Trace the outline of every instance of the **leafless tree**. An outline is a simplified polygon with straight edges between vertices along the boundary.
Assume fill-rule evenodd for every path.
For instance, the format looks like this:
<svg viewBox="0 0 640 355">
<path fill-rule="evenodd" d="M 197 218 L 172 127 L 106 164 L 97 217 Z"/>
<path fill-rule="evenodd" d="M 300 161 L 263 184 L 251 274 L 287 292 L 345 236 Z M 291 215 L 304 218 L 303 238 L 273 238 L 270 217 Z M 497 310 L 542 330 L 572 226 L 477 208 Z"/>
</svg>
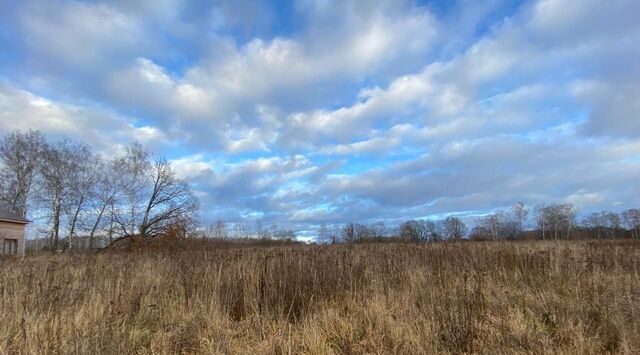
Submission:
<svg viewBox="0 0 640 355">
<path fill-rule="evenodd" d="M 228 239 L 229 235 L 227 230 L 226 225 L 223 220 L 218 220 L 214 223 L 210 224 L 207 228 L 207 236 L 211 238 L 219 239 L 220 240 L 224 240 Z"/>
<path fill-rule="evenodd" d="M 543 239 L 545 239 L 545 233 L 548 231 L 553 233 L 553 238 L 556 240 L 564 234 L 564 235 L 567 240 L 576 223 L 576 210 L 572 204 L 557 204 L 543 205 L 536 207 L 536 217 L 537 223 L 542 232 Z"/>
<path fill-rule="evenodd" d="M 353 234 L 352 242 L 363 242 L 368 240 L 372 240 L 379 239 L 386 237 L 387 233 L 387 228 L 383 222 L 379 222 L 372 224 L 362 224 L 358 223 L 353 225 Z"/>
<path fill-rule="evenodd" d="M 320 226 L 318 230 L 318 239 L 321 243 L 325 243 L 326 244 L 331 243 L 331 237 L 329 229 L 326 224 L 326 223 L 323 222 Z"/>
<path fill-rule="evenodd" d="M 523 203 L 520 202 L 513 204 L 510 210 L 499 210 L 476 221 L 478 227 L 474 231 L 474 238 L 488 238 L 495 240 L 505 238 L 518 238 L 523 232 L 525 227 L 528 211 Z"/>
<path fill-rule="evenodd" d="M 266 232 L 268 236 L 268 238 L 273 239 L 274 239 L 276 234 L 280 228 L 278 226 L 275 222 L 271 222 Z"/>
<path fill-rule="evenodd" d="M 426 242 L 428 239 L 428 234 L 426 225 L 425 221 L 419 220 L 412 220 L 404 222 L 400 225 L 400 237 L 418 242 Z"/>
<path fill-rule="evenodd" d="M 153 237 L 161 234 L 166 231 L 167 227 L 173 224 L 187 222 L 193 218 L 197 210 L 198 206 L 196 199 L 187 183 L 177 178 L 175 173 L 169 162 L 164 158 L 158 158 L 151 167 L 152 177 L 152 187 L 143 211 L 142 221 L 139 225 L 139 235 L 143 237 Z"/>
<path fill-rule="evenodd" d="M 548 220 L 546 208 L 546 204 L 542 203 L 535 206 L 534 208 L 535 222 L 538 228 L 541 232 L 541 239 L 546 241 L 546 232 L 548 228 L 547 224 Z"/>
<path fill-rule="evenodd" d="M 374 238 L 384 238 L 388 236 L 389 232 L 389 230 L 386 225 L 383 221 L 380 221 L 375 223 L 370 226 L 371 232 Z"/>
<path fill-rule="evenodd" d="M 77 169 L 78 161 L 78 152 L 83 151 L 85 148 L 68 140 L 64 140 L 52 145 L 48 144 L 43 148 L 41 172 L 43 181 L 43 192 L 41 195 L 41 199 L 44 204 L 48 206 L 49 211 L 48 215 L 51 223 L 51 244 L 54 249 L 59 249 L 59 238 L 63 213 L 67 207 L 73 193 L 73 172 Z"/>
<path fill-rule="evenodd" d="M 0 143 L 0 200 L 5 204 L 12 208 L 14 212 L 26 218 L 27 213 L 27 206 L 30 195 L 33 189 L 35 180 L 39 170 L 41 162 L 41 158 L 46 142 L 42 134 L 38 131 L 29 131 L 25 133 L 18 131 L 13 131 L 4 136 Z"/>
<path fill-rule="evenodd" d="M 594 233 L 596 238 L 600 239 L 601 238 L 606 224 L 603 218 L 602 213 L 591 213 L 583 218 L 581 222 L 582 226 L 592 233 Z"/>
<path fill-rule="evenodd" d="M 521 202 L 517 202 L 511 206 L 511 212 L 513 219 L 516 235 L 514 236 L 519 237 L 523 233 L 526 227 L 527 220 L 529 211 L 525 205 Z"/>
<path fill-rule="evenodd" d="M 414 220 L 410 220 L 404 222 L 400 224 L 399 228 L 400 232 L 400 237 L 406 239 L 416 241 L 422 241 L 420 227 L 418 221 Z"/>
<path fill-rule="evenodd" d="M 640 209 L 628 209 L 622 213 L 622 220 L 624 224 L 631 232 L 633 238 L 640 238 Z"/>
<path fill-rule="evenodd" d="M 295 239 L 296 235 L 294 231 L 289 229 L 278 229 L 273 235 L 273 239 L 281 241 L 291 241 Z"/>
<path fill-rule="evenodd" d="M 120 179 L 120 175 L 116 168 L 116 162 L 113 160 L 106 160 L 97 158 L 95 168 L 96 179 L 93 188 L 93 198 L 91 202 L 93 209 L 92 214 L 94 218 L 93 223 L 90 229 L 89 240 L 89 248 L 94 248 L 94 239 L 96 232 L 102 227 L 105 214 L 109 216 L 107 233 L 111 242 L 112 237 L 114 220 L 113 215 L 114 206 L 121 186 Z"/>
<path fill-rule="evenodd" d="M 348 223 L 343 227 L 342 232 L 342 238 L 344 242 L 351 243 L 356 241 L 356 229 L 354 224 L 352 223 Z"/>
<path fill-rule="evenodd" d="M 243 239 L 250 238 L 252 234 L 250 226 L 246 221 L 240 220 L 238 220 L 234 222 L 233 221 L 231 230 L 234 239 Z"/>
<path fill-rule="evenodd" d="M 273 233 L 263 226 L 263 222 L 261 219 L 257 219 L 254 223 L 254 236 L 259 238 L 262 239 L 270 239 L 273 235 Z"/>
<path fill-rule="evenodd" d="M 463 221 L 459 218 L 450 216 L 445 219 L 443 223 L 446 236 L 450 239 L 460 239 L 464 237 L 467 232 L 467 228 Z"/>
<path fill-rule="evenodd" d="M 82 216 L 88 216 L 85 211 L 92 199 L 97 178 L 97 173 L 96 169 L 97 161 L 95 157 L 86 145 L 73 144 L 71 154 L 74 161 L 72 168 L 69 172 L 69 190 L 68 199 L 65 204 L 68 223 L 68 236 L 67 238 L 69 249 L 72 249 L 73 243 L 73 239 L 76 235 L 76 231 L 78 224 L 82 225 L 85 221 Z"/>
<path fill-rule="evenodd" d="M 610 212 L 605 211 L 603 214 L 604 220 L 606 224 L 607 232 L 609 237 L 615 237 L 621 227 L 622 224 L 620 216 L 616 213 L 614 212 Z"/>
<path fill-rule="evenodd" d="M 472 240 L 482 240 L 491 239 L 493 238 L 492 233 L 486 226 L 482 224 L 477 224 L 479 225 L 474 226 L 470 232 L 468 237 Z"/>
<path fill-rule="evenodd" d="M 444 234 L 442 221 L 426 220 L 411 220 L 402 223 L 399 227 L 399 235 L 404 238 L 420 242 L 434 241 L 438 241 L 442 239 Z"/>
<path fill-rule="evenodd" d="M 341 228 L 339 224 L 333 224 L 329 229 L 331 243 L 334 244 L 338 243 L 340 240 L 341 232 Z"/>
<path fill-rule="evenodd" d="M 150 172 L 152 170 L 149 151 L 138 142 L 134 140 L 126 149 L 125 155 L 117 159 L 116 164 L 116 173 L 120 175 L 120 179 L 121 185 L 120 189 L 124 199 L 116 206 L 114 215 L 116 223 L 119 227 L 121 234 L 129 236 L 137 234 L 140 223 L 142 211 L 145 207 L 143 202 L 148 195 L 150 180 L 154 178 Z"/>
<path fill-rule="evenodd" d="M 503 213 L 494 213 L 484 218 L 483 225 L 486 229 L 490 231 L 492 240 L 497 240 L 501 234 L 503 224 L 505 219 Z"/>
</svg>

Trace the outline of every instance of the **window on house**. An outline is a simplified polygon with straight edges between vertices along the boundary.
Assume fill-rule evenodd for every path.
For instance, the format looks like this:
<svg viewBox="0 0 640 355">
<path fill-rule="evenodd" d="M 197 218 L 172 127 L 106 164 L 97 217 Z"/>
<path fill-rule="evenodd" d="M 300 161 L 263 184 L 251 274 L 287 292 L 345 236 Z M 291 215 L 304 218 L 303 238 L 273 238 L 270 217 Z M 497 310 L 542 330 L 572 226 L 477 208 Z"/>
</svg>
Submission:
<svg viewBox="0 0 640 355">
<path fill-rule="evenodd" d="M 15 239 L 5 239 L 4 242 L 4 246 L 3 251 L 4 255 L 16 255 L 17 253 L 17 240 Z"/>
</svg>

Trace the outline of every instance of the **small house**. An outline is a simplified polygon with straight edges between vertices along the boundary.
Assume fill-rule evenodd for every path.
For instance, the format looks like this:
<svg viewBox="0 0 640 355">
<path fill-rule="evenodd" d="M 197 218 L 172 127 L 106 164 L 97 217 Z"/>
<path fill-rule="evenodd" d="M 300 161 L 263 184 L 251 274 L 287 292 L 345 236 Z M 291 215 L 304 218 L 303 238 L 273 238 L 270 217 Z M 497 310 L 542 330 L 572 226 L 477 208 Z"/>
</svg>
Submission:
<svg viewBox="0 0 640 355">
<path fill-rule="evenodd" d="M 28 220 L 18 215 L 3 207 L 0 207 L 0 256 L 4 256 L 8 255 L 13 256 L 24 256 L 25 250 L 25 230 L 26 226 L 29 222 Z"/>
</svg>

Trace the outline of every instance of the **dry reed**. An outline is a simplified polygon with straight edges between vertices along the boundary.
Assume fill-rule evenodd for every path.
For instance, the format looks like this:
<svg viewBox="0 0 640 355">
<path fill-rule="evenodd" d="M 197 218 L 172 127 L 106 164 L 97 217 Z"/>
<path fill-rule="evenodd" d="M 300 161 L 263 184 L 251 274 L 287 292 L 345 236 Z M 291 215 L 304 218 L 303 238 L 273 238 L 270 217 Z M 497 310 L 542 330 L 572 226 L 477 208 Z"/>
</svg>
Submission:
<svg viewBox="0 0 640 355">
<path fill-rule="evenodd" d="M 202 243 L 179 249 L 130 252 L 122 251 L 93 254 L 33 255 L 21 260 L 0 260 L 0 354 L 107 354 L 116 353 L 167 354 L 195 353 L 262 354 L 306 353 L 312 354 L 415 353 L 640 353 L 640 243 L 628 241 L 599 242 L 525 242 L 337 245 L 333 246 L 227 247 Z"/>
</svg>

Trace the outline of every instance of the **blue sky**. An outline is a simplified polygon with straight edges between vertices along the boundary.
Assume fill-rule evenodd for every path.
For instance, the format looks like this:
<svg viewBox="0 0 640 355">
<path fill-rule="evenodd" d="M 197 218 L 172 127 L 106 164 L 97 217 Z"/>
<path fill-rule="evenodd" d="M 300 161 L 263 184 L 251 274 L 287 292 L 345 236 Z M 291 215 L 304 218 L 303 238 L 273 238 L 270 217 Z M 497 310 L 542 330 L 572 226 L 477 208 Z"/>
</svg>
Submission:
<svg viewBox="0 0 640 355">
<path fill-rule="evenodd" d="M 351 1 L 311 0 L 266 2 L 220 1 L 110 1 L 0 0 L 0 130 L 39 129 L 53 139 L 65 136 L 84 142 L 105 154 L 117 153 L 134 138 L 172 159 L 180 176 L 190 181 L 200 198 L 203 220 L 263 219 L 306 231 L 321 223 L 396 221 L 453 214 L 469 218 L 521 201 L 530 206 L 543 202 L 572 202 L 583 211 L 637 207 L 640 194 L 640 33 L 640 3 L 634 0 L 444 1 Z"/>
</svg>

